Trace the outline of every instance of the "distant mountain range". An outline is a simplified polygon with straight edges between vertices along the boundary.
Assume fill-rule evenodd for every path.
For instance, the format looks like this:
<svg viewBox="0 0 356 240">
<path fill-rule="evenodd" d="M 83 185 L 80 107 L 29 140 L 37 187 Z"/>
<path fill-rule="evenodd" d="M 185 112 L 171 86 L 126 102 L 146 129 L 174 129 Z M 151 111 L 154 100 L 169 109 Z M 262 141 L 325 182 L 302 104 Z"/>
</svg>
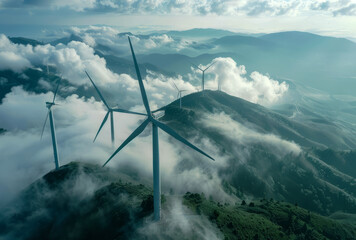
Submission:
<svg viewBox="0 0 356 240">
<path fill-rule="evenodd" d="M 209 29 L 193 29 L 184 31 L 161 31 L 147 35 L 135 35 L 142 39 L 146 39 L 155 34 L 166 34 L 174 38 L 184 39 L 190 37 L 204 37 L 204 40 L 196 40 L 178 54 L 174 48 L 163 54 L 159 49 L 152 49 L 161 53 L 150 52 L 139 57 L 140 62 L 154 65 L 157 67 L 149 67 L 153 70 L 162 71 L 184 75 L 191 71 L 191 62 L 198 64 L 207 64 L 217 57 L 231 57 L 239 64 L 246 66 L 249 71 L 257 71 L 268 74 L 275 78 L 288 78 L 315 88 L 334 94 L 345 94 L 356 95 L 352 89 L 356 86 L 355 78 L 356 72 L 354 61 L 356 53 L 356 43 L 343 38 L 327 37 L 309 33 L 296 31 L 257 35 L 243 35 L 223 30 Z M 60 43 L 66 44 L 71 41 L 83 41 L 81 37 L 73 34 L 49 43 L 54 45 Z M 94 48 L 109 58 L 113 50 L 103 44 L 99 44 Z M 34 45 L 42 43 L 35 40 L 23 38 L 11 38 L 14 43 L 29 44 Z M 126 58 L 127 51 L 121 53 L 116 51 L 117 57 Z M 114 69 L 120 72 L 124 71 L 125 67 Z M 133 33 L 119 33 L 126 36 Z"/>
</svg>

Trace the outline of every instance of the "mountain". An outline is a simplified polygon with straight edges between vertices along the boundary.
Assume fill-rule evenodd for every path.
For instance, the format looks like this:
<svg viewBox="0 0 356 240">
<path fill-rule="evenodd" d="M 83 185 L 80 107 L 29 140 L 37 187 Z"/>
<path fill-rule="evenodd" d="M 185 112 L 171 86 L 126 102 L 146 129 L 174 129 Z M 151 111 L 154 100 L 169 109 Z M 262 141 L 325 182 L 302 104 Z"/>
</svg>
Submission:
<svg viewBox="0 0 356 240">
<path fill-rule="evenodd" d="M 35 46 L 39 45 L 43 45 L 44 43 L 41 42 L 36 40 L 27 38 L 19 37 L 9 37 L 9 40 L 14 43 L 17 44 L 28 45 Z"/>
<path fill-rule="evenodd" d="M 212 239 L 216 237 L 228 239 L 351 239 L 356 233 L 356 226 L 348 222 L 339 221 L 310 212 L 296 205 L 278 201 L 262 199 L 254 202 L 237 202 L 233 204 L 223 204 L 209 200 L 202 194 L 192 193 L 187 193 L 183 196 L 164 195 L 162 199 L 162 205 L 163 219 L 158 223 L 153 223 L 151 219 L 153 208 L 152 189 L 134 181 L 124 174 L 94 165 L 81 163 L 73 162 L 47 174 L 29 186 L 6 208 L 1 210 L 0 219 L 0 239 L 104 239 L 196 239 L 202 237 Z M 182 208 L 169 213 L 174 207 L 173 203 L 178 201 Z"/>
<path fill-rule="evenodd" d="M 107 67 L 112 71 L 119 74 L 124 74 L 122 73 L 128 74 L 133 77 L 137 76 L 136 75 L 135 69 L 132 63 L 132 60 L 111 55 L 102 54 L 101 52 L 97 52 L 97 55 L 105 59 L 107 64 Z M 166 69 L 162 67 L 157 67 L 157 66 L 151 63 L 145 62 L 139 64 L 140 69 L 142 74 L 142 77 L 146 77 L 148 73 L 148 71 L 151 71 L 163 74 L 170 77 L 175 76 L 175 73 L 163 69 Z"/>
<path fill-rule="evenodd" d="M 81 37 L 74 34 L 71 34 L 70 36 L 62 38 L 49 42 L 49 44 L 53 45 L 54 46 L 61 43 L 61 44 L 65 44 L 65 45 L 71 42 L 72 41 L 76 41 L 83 42 L 83 39 Z"/>
<path fill-rule="evenodd" d="M 323 119 L 319 121 L 315 118 L 306 122 L 301 122 L 293 120 L 260 105 L 249 102 L 240 98 L 234 97 L 223 92 L 207 90 L 205 97 L 200 93 L 195 93 L 185 96 L 183 99 L 185 109 L 192 109 L 195 111 L 211 113 L 218 112 L 224 112 L 231 116 L 233 120 L 237 121 L 245 125 L 253 126 L 262 133 L 271 133 L 280 136 L 284 139 L 289 141 L 293 141 L 304 147 L 320 147 L 322 148 L 333 147 L 337 149 L 349 149 L 356 148 L 356 138 L 349 138 L 342 134 L 342 130 L 333 125 L 333 123 Z M 167 121 L 177 117 L 176 108 L 177 101 L 162 109 L 169 113 Z M 178 112 L 184 112 L 183 110 Z"/>
<path fill-rule="evenodd" d="M 345 146 L 350 143 L 355 144 L 355 139 L 348 139 L 342 134 L 343 130 L 336 127 L 331 123 L 319 122 L 298 122 L 266 108 L 229 95 L 218 91 L 205 91 L 205 96 L 200 93 L 193 93 L 182 98 L 183 108 L 179 109 L 179 102 L 176 101 L 163 108 L 165 115 L 160 119 L 176 129 L 186 138 L 193 138 L 198 136 L 202 139 L 208 139 L 218 150 L 218 155 L 225 159 L 225 166 L 220 171 L 220 177 L 233 189 L 232 193 L 241 198 L 248 196 L 274 198 L 291 202 L 296 202 L 303 207 L 327 215 L 339 210 L 356 213 L 356 182 L 354 172 L 349 171 L 345 172 L 343 168 L 321 156 L 318 151 Z M 346 155 L 340 155 L 335 161 L 346 161 Z M 300 151 L 295 150 L 299 148 L 295 144 L 300 145 Z M 321 149 L 316 152 L 312 149 Z"/>
<path fill-rule="evenodd" d="M 217 29 L 207 28 L 193 28 L 195 29 L 191 29 L 182 31 L 162 31 L 159 33 L 166 34 L 173 37 L 188 38 L 195 38 L 199 39 L 206 38 L 216 38 L 237 34 L 235 33 L 230 31 Z"/>
<path fill-rule="evenodd" d="M 231 57 L 240 65 L 245 65 L 248 71 L 257 71 L 263 73 L 267 73 L 274 78 L 279 78 L 292 79 L 298 82 L 317 89 L 322 90 L 331 94 L 343 94 L 356 95 L 352 89 L 356 86 L 354 79 L 356 75 L 356 68 L 354 67 L 353 60 L 356 53 L 356 43 L 343 38 L 328 37 L 304 32 L 283 32 L 279 33 L 268 34 L 257 37 L 236 35 L 225 36 L 217 39 L 214 38 L 200 43 L 210 47 L 202 49 L 198 54 L 191 55 L 189 60 L 198 63 L 207 64 L 217 57 Z M 175 64 L 175 58 L 182 59 L 182 56 L 176 56 L 168 54 L 147 54 L 143 59 L 158 66 L 167 65 L 169 71 L 174 71 L 184 74 L 190 73 L 189 63 L 184 64 L 180 60 Z M 206 54 L 200 54 L 203 50 Z"/>
</svg>

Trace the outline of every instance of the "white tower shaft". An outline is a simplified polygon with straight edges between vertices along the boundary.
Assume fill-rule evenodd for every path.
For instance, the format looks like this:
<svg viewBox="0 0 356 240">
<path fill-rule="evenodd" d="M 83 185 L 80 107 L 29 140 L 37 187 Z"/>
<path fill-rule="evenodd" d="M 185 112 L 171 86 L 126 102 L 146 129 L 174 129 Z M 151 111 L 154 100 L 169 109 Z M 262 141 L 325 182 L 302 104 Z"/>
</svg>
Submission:
<svg viewBox="0 0 356 240">
<path fill-rule="evenodd" d="M 53 116 L 52 110 L 50 108 L 49 110 L 49 116 L 51 132 L 53 148 L 54 157 L 55 169 L 57 170 L 59 167 L 59 158 L 57 148 L 57 143 L 56 139 L 55 126 Z"/>
<path fill-rule="evenodd" d="M 161 183 L 160 174 L 159 153 L 159 148 L 158 131 L 158 127 L 153 123 L 152 122 L 152 127 L 153 135 L 152 133 L 153 153 L 153 175 L 154 195 L 154 219 L 155 221 L 159 221 L 161 216 L 160 214 L 161 206 Z"/>
</svg>

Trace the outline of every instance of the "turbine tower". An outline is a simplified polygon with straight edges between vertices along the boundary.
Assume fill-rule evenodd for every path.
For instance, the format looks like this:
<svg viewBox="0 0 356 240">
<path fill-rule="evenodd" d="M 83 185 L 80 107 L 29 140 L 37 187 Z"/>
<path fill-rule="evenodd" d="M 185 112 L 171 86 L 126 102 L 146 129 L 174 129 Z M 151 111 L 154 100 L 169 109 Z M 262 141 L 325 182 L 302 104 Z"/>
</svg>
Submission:
<svg viewBox="0 0 356 240">
<path fill-rule="evenodd" d="M 179 97 L 180 103 L 180 108 L 182 108 L 182 94 L 181 96 L 182 92 L 188 91 L 186 90 L 179 90 L 175 83 L 172 81 L 174 85 L 174 86 L 177 90 L 178 91 L 177 98 L 178 99 Z"/>
<path fill-rule="evenodd" d="M 209 65 L 209 66 L 204 69 L 203 69 L 196 65 L 197 64 L 192 63 L 193 65 L 194 66 L 201 71 L 202 71 L 202 90 L 204 93 L 205 78 L 204 79 L 205 75 L 205 71 L 207 71 L 214 63 L 215 65 L 215 62 Z"/>
<path fill-rule="evenodd" d="M 51 133 L 53 149 L 54 159 L 55 167 L 56 171 L 59 167 L 59 160 L 57 144 L 55 129 L 55 126 L 52 109 L 52 106 L 56 105 L 55 102 L 55 98 L 57 94 L 59 87 L 61 78 L 60 78 L 56 89 L 54 95 L 52 102 L 46 102 L 46 106 L 48 109 L 48 113 L 45 120 L 42 130 L 41 135 L 41 140 L 42 138 L 46 124 L 48 118 L 49 116 L 50 123 Z"/>
<path fill-rule="evenodd" d="M 93 141 L 94 143 L 96 139 L 103 126 L 104 126 L 107 120 L 109 115 L 110 115 L 111 131 L 111 139 L 113 146 L 115 142 L 114 127 L 114 119 L 113 112 L 118 112 L 134 114 L 139 115 L 145 115 L 145 114 L 134 112 L 117 108 L 111 108 L 107 103 L 99 90 L 92 79 L 86 71 L 85 72 L 86 74 L 96 90 L 100 98 L 106 107 L 107 108 L 107 112 L 103 120 L 95 137 Z"/>
<path fill-rule="evenodd" d="M 158 128 L 159 128 L 181 142 L 193 149 L 213 160 L 215 160 L 204 152 L 192 144 L 182 137 L 172 129 L 163 123 L 155 119 L 152 115 L 143 83 L 140 72 L 131 42 L 130 38 L 128 37 L 129 42 L 132 55 L 135 67 L 140 89 L 143 102 L 147 113 L 147 117 L 143 123 L 135 130 L 133 132 L 117 149 L 105 163 L 103 167 L 122 149 L 143 131 L 150 122 L 152 125 L 152 134 L 153 156 L 153 175 L 154 197 L 154 220 L 159 222 L 160 218 L 161 198 L 161 183 L 160 174 L 159 151 Z"/>
</svg>

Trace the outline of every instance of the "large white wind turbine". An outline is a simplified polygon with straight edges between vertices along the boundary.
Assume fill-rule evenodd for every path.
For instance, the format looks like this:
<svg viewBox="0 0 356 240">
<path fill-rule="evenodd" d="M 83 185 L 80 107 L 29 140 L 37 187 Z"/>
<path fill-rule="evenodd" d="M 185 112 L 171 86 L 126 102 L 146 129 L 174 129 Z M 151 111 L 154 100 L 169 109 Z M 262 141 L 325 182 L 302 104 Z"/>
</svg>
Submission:
<svg viewBox="0 0 356 240">
<path fill-rule="evenodd" d="M 59 158 L 58 153 L 56 136 L 55 129 L 55 125 L 53 116 L 52 107 L 57 104 L 55 104 L 55 98 L 57 94 L 59 87 L 61 78 L 60 78 L 56 89 L 54 93 L 53 99 L 52 102 L 46 102 L 46 106 L 48 109 L 48 113 L 45 120 L 42 130 L 41 135 L 41 140 L 42 138 L 46 124 L 48 118 L 49 116 L 50 122 L 51 133 L 53 149 L 55 168 L 57 170 L 59 167 Z"/>
<path fill-rule="evenodd" d="M 213 63 L 209 65 L 209 66 L 204 69 L 200 68 L 200 67 L 193 63 L 192 63 L 195 67 L 201 71 L 202 71 L 202 91 L 204 91 L 205 81 L 205 71 L 206 71 L 214 64 L 216 63 L 214 61 Z"/>
<path fill-rule="evenodd" d="M 139 115 L 147 115 L 145 114 L 139 113 L 131 111 L 121 109 L 117 108 L 113 108 L 108 105 L 104 98 L 92 79 L 86 71 L 85 72 L 86 74 L 96 90 L 100 98 L 106 107 L 107 108 L 107 112 L 103 120 L 95 137 L 93 141 L 93 143 L 96 139 L 99 133 L 106 122 L 109 115 L 110 115 L 111 131 L 111 137 L 112 143 L 113 145 L 115 141 L 114 128 L 114 121 L 113 112 L 118 112 L 134 114 Z"/>
<path fill-rule="evenodd" d="M 180 103 L 180 108 L 182 108 L 182 92 L 188 91 L 186 90 L 181 90 L 177 87 L 175 83 L 173 81 L 174 86 L 177 90 L 178 91 L 177 98 L 178 99 L 179 97 Z"/>
<path fill-rule="evenodd" d="M 192 144 L 182 137 L 172 129 L 163 123 L 155 119 L 152 115 L 143 83 L 138 65 L 136 59 L 133 48 L 131 43 L 130 38 L 128 38 L 133 59 L 136 71 L 140 89 L 143 102 L 147 113 L 147 117 L 144 121 L 117 149 L 105 163 L 104 166 L 122 149 L 144 130 L 149 123 L 153 124 L 152 125 L 152 134 L 153 156 L 153 175 L 154 197 L 154 220 L 160 220 L 161 196 L 161 182 L 160 178 L 159 155 L 159 151 L 158 128 L 159 128 L 173 137 L 191 148 L 208 157 L 213 160 L 215 160 L 204 152 Z"/>
</svg>

